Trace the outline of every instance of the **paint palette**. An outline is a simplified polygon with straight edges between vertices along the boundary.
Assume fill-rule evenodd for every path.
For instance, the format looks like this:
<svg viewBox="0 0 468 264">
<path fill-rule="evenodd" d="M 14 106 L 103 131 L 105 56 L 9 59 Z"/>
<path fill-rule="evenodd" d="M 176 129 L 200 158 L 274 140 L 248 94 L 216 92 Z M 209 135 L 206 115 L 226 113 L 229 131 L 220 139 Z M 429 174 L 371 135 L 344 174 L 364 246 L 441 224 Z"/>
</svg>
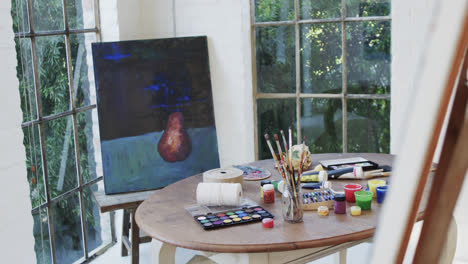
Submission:
<svg viewBox="0 0 468 264">
<path fill-rule="evenodd" d="M 227 211 L 223 212 L 203 214 L 194 216 L 194 218 L 205 230 L 209 230 L 214 229 L 255 222 L 261 222 L 262 219 L 267 218 L 273 218 L 274 216 L 266 210 L 260 206 L 255 206 L 253 207 L 248 207 L 240 209 Z"/>
</svg>

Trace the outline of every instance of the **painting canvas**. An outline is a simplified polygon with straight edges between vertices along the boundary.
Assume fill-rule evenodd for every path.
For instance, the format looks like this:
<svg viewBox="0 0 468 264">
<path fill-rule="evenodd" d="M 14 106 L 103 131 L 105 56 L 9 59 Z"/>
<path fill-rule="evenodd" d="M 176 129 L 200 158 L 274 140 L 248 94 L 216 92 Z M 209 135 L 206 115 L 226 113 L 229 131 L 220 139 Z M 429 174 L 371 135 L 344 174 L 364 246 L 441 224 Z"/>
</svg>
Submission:
<svg viewBox="0 0 468 264">
<path fill-rule="evenodd" d="M 97 104 L 99 120 L 105 190 L 107 194 L 137 191 L 159 188 L 195 174 L 219 167 L 219 161 L 210 76 L 207 43 L 207 37 L 177 38 L 98 43 L 94 43 L 92 47 L 97 94 Z"/>
</svg>

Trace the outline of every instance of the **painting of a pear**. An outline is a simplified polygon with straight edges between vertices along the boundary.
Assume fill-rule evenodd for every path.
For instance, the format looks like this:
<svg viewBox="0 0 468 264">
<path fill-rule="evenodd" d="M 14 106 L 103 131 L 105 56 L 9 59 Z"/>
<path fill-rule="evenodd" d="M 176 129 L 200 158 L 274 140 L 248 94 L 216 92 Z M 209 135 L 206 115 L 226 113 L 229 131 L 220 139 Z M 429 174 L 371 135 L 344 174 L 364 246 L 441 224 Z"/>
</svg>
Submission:
<svg viewBox="0 0 468 264">
<path fill-rule="evenodd" d="M 170 162 L 182 161 L 186 159 L 190 153 L 192 148 L 190 138 L 183 126 L 184 118 L 182 112 L 176 112 L 171 114 L 170 114 L 165 131 L 160 140 L 158 144 L 158 151 L 161 156 L 165 161 Z"/>
</svg>

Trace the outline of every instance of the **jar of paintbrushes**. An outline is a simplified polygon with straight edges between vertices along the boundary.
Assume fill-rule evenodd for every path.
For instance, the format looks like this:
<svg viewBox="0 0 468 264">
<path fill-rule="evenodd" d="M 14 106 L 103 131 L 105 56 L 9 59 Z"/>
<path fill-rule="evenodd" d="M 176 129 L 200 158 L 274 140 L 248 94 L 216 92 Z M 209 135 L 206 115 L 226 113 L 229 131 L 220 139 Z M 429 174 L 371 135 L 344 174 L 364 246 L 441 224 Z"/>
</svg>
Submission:
<svg viewBox="0 0 468 264">
<path fill-rule="evenodd" d="M 281 134 L 283 141 L 284 153 L 283 151 L 277 134 L 273 134 L 278 152 L 276 153 L 269 139 L 268 133 L 264 135 L 279 173 L 283 179 L 284 183 L 284 190 L 282 194 L 282 212 L 284 220 L 287 222 L 293 223 L 302 222 L 303 215 L 302 202 L 302 197 L 300 185 L 301 176 L 306 158 L 306 152 L 305 137 L 300 149 L 301 149 L 299 166 L 293 166 L 292 145 L 292 132 L 290 127 L 288 141 L 286 141 L 283 131 L 281 129 Z"/>
<path fill-rule="evenodd" d="M 301 191 L 300 184 L 293 183 L 285 185 L 285 189 L 282 194 L 282 213 L 284 220 L 290 223 L 295 223 L 302 222 L 303 217 L 302 202 L 302 198 L 301 200 L 302 195 Z"/>
</svg>

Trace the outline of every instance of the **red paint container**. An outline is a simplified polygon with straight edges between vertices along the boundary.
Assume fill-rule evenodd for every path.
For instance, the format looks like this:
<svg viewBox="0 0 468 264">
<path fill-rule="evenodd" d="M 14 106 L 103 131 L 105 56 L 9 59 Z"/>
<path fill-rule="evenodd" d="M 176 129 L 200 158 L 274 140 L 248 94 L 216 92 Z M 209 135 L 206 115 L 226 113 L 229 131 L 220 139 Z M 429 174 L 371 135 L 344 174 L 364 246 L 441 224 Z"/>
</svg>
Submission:
<svg viewBox="0 0 468 264">
<path fill-rule="evenodd" d="M 264 218 L 262 221 L 262 226 L 266 228 L 273 228 L 274 224 L 274 222 L 272 218 Z"/>
<path fill-rule="evenodd" d="M 355 201 L 355 197 L 354 193 L 357 191 L 360 191 L 362 188 L 363 187 L 359 184 L 346 184 L 344 187 L 346 199 L 346 201 L 354 203 Z"/>
<path fill-rule="evenodd" d="M 266 184 L 263 186 L 264 198 L 264 203 L 274 203 L 275 197 L 274 185 L 270 184 Z"/>
</svg>

